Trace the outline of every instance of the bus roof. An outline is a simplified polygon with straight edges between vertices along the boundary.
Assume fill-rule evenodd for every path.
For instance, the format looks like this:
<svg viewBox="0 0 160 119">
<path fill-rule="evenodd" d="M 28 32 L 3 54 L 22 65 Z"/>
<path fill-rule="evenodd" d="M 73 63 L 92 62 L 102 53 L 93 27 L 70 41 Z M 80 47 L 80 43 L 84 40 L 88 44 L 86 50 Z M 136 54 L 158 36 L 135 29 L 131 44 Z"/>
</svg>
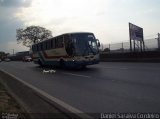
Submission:
<svg viewBox="0 0 160 119">
<path fill-rule="evenodd" d="M 69 34 L 94 34 L 91 32 L 72 32 L 68 33 L 64 33 L 53 37 L 39 42 L 32 45 L 38 44 L 42 42 L 44 42 L 56 37 Z"/>
<path fill-rule="evenodd" d="M 71 33 L 66 33 L 60 35 L 72 34 L 94 34 L 91 32 L 69 32 Z"/>
</svg>

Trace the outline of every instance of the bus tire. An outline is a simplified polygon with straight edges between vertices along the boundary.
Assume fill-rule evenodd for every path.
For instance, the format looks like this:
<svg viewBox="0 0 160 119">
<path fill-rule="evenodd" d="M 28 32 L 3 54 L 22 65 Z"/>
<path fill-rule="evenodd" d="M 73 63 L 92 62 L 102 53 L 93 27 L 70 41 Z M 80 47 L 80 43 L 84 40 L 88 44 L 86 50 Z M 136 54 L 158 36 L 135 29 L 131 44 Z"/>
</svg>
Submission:
<svg viewBox="0 0 160 119">
<path fill-rule="evenodd" d="M 86 65 L 79 65 L 81 66 L 76 66 L 75 69 L 80 70 L 82 70 L 86 69 Z"/>
<path fill-rule="evenodd" d="M 81 69 L 82 67 L 82 69 L 86 69 L 87 66 L 86 65 L 82 65 Z"/>
<path fill-rule="evenodd" d="M 38 65 L 39 63 L 40 67 L 43 67 L 43 65 L 41 61 L 42 60 L 38 60 Z"/>
<path fill-rule="evenodd" d="M 61 59 L 60 62 L 60 66 L 61 68 L 65 68 L 65 63 L 63 59 Z"/>
</svg>

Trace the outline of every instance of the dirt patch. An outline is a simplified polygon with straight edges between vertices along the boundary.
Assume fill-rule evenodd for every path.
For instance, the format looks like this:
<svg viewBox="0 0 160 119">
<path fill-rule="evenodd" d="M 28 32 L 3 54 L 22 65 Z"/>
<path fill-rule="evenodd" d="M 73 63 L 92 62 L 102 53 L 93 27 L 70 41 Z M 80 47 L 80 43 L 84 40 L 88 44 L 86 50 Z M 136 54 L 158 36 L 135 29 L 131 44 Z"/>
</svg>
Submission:
<svg viewBox="0 0 160 119">
<path fill-rule="evenodd" d="M 0 118 L 5 118 L 6 116 L 15 117 L 17 119 L 21 118 L 25 119 L 23 118 L 27 118 L 29 117 L 25 112 L 16 101 L 7 91 L 4 86 L 0 83 Z"/>
</svg>

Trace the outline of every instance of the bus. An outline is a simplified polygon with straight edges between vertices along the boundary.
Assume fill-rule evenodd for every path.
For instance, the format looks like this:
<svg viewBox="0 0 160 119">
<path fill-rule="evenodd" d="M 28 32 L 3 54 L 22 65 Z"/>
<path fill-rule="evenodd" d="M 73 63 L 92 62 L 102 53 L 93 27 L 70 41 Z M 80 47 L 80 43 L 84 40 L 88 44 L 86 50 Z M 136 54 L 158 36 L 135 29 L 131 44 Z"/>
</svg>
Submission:
<svg viewBox="0 0 160 119">
<path fill-rule="evenodd" d="M 33 44 L 31 48 L 32 52 L 33 59 L 34 63 L 38 64 L 41 66 L 59 66 L 64 68 L 65 67 L 85 67 L 88 65 L 98 64 L 99 62 L 99 49 L 100 45 L 99 40 L 96 39 L 93 33 L 87 32 L 78 32 L 74 33 L 66 33 L 49 39 L 38 43 Z"/>
</svg>

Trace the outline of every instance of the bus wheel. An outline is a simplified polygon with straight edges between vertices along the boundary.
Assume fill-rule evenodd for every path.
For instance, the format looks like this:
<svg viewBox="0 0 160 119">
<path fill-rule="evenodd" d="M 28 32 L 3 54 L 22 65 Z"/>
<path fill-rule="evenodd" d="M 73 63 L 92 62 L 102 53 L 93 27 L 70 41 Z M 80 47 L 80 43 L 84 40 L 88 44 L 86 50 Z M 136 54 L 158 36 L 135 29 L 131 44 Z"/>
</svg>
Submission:
<svg viewBox="0 0 160 119">
<path fill-rule="evenodd" d="M 86 69 L 86 65 L 82 65 L 81 69 L 82 67 L 82 69 Z"/>
<path fill-rule="evenodd" d="M 38 61 L 38 65 L 39 63 L 40 67 L 43 67 L 43 65 L 41 61 L 39 59 Z"/>
<path fill-rule="evenodd" d="M 63 59 L 61 59 L 60 62 L 60 66 L 61 68 L 65 68 L 65 64 Z"/>
<path fill-rule="evenodd" d="M 82 66 L 78 66 L 77 69 L 82 70 L 86 69 L 86 65 L 80 65 Z"/>
</svg>

